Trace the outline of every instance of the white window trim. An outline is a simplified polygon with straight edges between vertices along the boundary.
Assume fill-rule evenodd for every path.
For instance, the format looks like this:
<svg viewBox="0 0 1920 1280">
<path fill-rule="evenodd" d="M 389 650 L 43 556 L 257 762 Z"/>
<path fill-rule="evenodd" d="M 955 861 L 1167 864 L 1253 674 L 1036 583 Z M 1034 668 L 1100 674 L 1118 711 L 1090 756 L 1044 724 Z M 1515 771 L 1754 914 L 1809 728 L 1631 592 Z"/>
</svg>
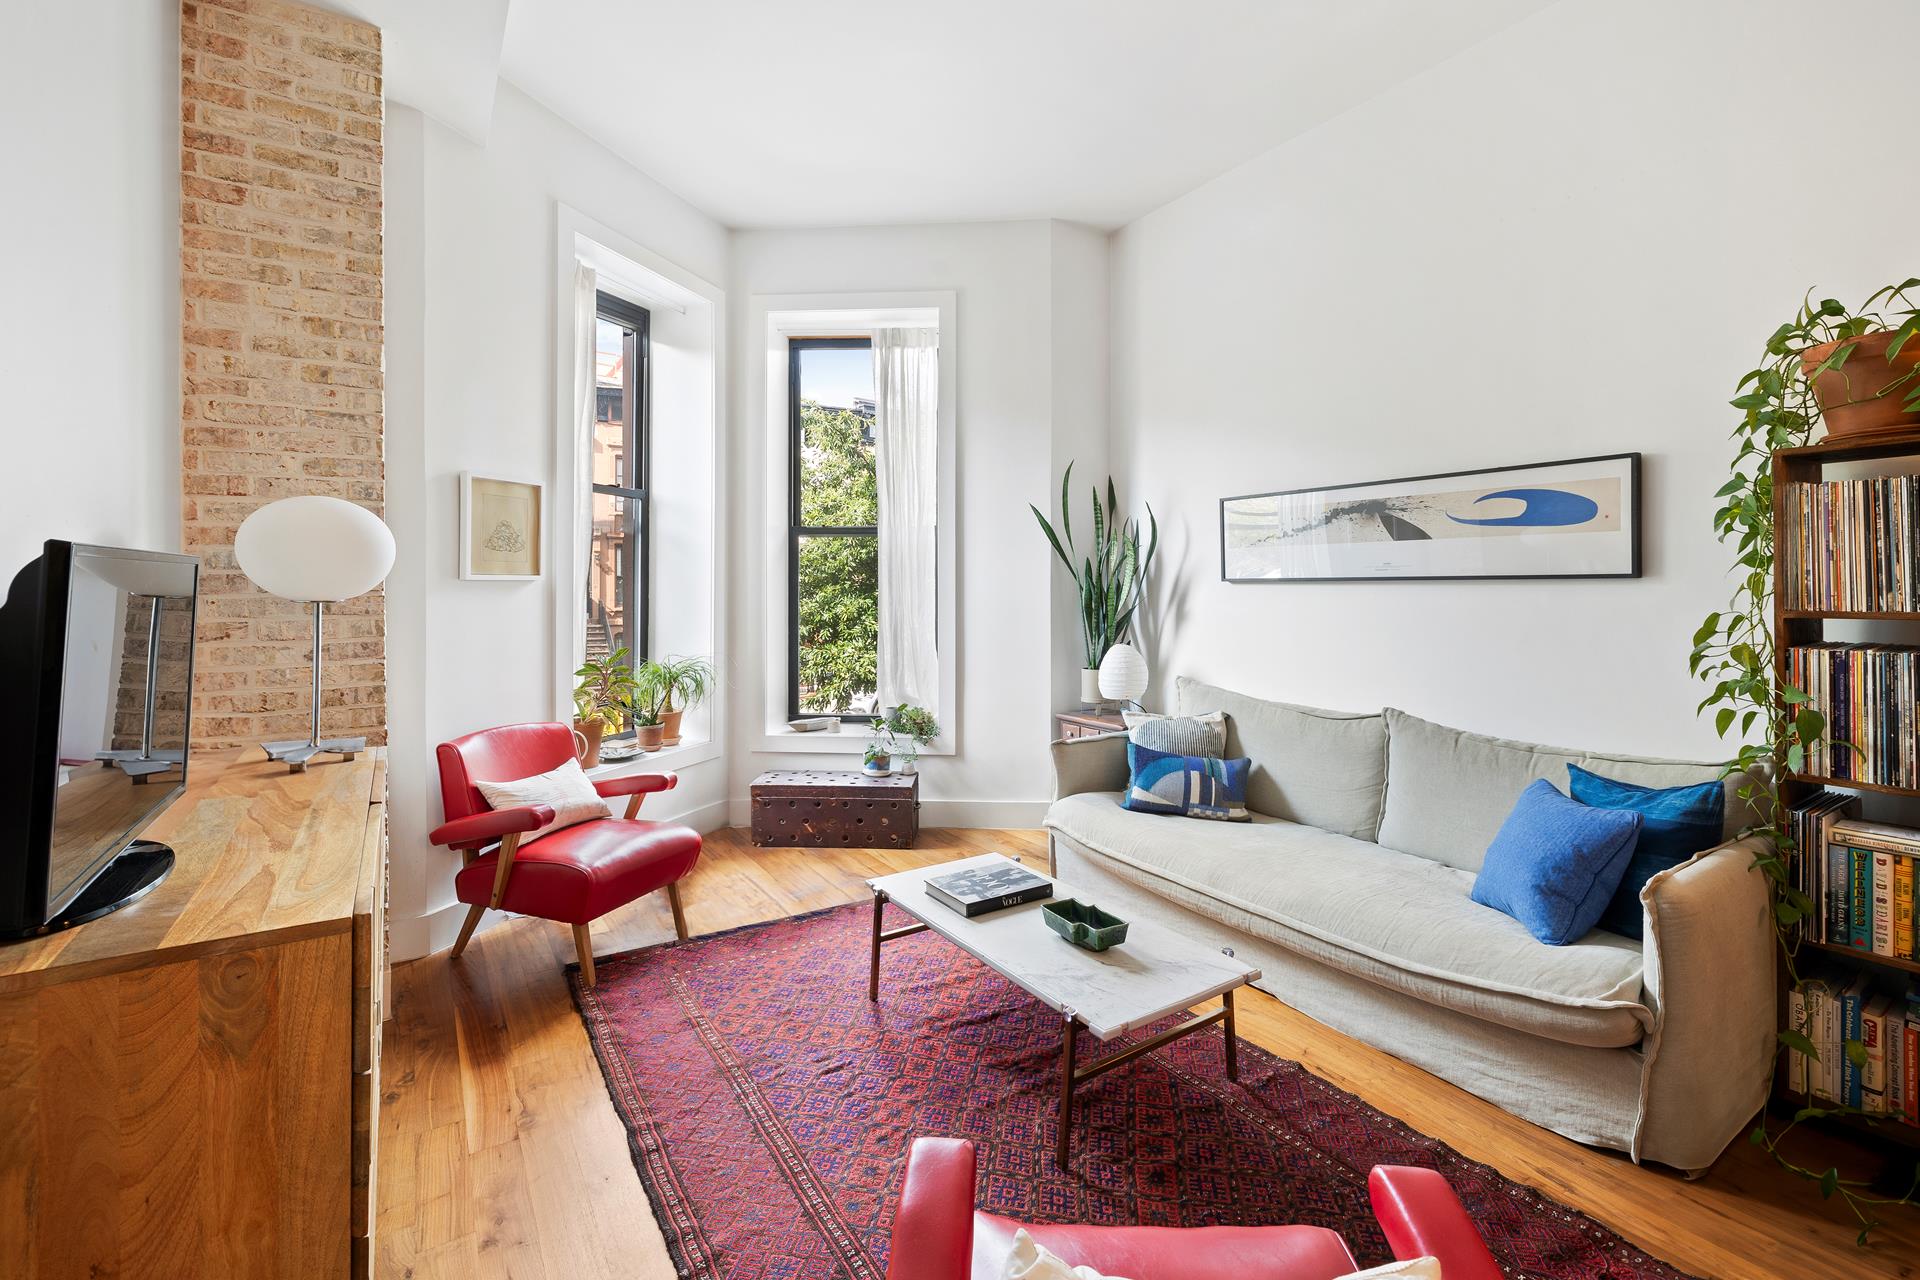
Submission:
<svg viewBox="0 0 1920 1280">
<path fill-rule="evenodd" d="M 709 624 L 715 669 L 727 672 L 725 566 L 727 562 L 725 437 L 721 415 L 725 402 L 725 292 L 564 203 L 556 202 L 554 393 L 554 482 L 546 496 L 551 516 L 548 560 L 554 589 L 549 601 L 554 634 L 554 720 L 571 724 L 574 662 L 567 656 L 584 651 L 585 583 L 576 579 L 572 540 L 585 535 L 588 513 L 580 509 L 570 477 L 589 464 L 588 441 L 576 438 L 574 403 L 574 281 L 576 265 L 582 261 L 596 269 L 599 288 L 646 307 L 685 314 L 704 309 L 711 334 L 711 385 L 705 428 L 712 443 L 711 543 L 715 578 Z M 721 679 L 707 700 L 709 732 L 706 738 L 593 769 L 589 776 L 599 778 L 685 767 L 723 757 L 727 722 L 727 681 Z"/>
<path fill-rule="evenodd" d="M 940 737 L 919 752 L 923 755 L 953 755 L 959 739 L 957 684 L 957 295 L 953 290 L 846 294 L 766 295 L 752 299 L 752 333 L 764 335 L 764 358 L 759 362 L 765 415 L 762 425 L 766 446 L 765 507 L 765 668 L 763 728 L 754 752 L 861 754 L 871 731 L 866 725 L 847 725 L 837 730 L 802 734 L 787 728 L 788 649 L 788 540 L 790 442 L 788 436 L 788 338 L 795 336 L 866 336 L 879 327 L 937 324 L 939 335 L 936 574 Z"/>
</svg>

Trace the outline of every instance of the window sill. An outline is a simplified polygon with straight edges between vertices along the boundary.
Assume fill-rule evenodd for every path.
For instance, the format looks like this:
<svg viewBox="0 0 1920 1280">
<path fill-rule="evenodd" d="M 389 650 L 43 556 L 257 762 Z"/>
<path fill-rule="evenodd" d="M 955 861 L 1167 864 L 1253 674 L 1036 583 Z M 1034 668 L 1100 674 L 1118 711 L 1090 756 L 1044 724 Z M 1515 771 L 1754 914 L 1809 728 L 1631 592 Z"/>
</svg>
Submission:
<svg viewBox="0 0 1920 1280">
<path fill-rule="evenodd" d="M 803 733 L 786 728 L 783 724 L 769 724 L 758 743 L 750 749 L 756 754 L 841 754 L 857 757 L 862 756 L 870 739 L 871 729 L 866 725 L 843 725 L 838 729 Z M 943 735 L 919 751 L 920 758 L 954 755 L 952 740 Z"/>
<path fill-rule="evenodd" d="M 721 757 L 721 750 L 719 742 L 710 740 L 698 742 L 683 742 L 673 747 L 650 753 L 644 753 L 628 759 L 603 763 L 585 771 L 590 779 L 598 780 L 638 774 L 678 770 Z"/>
</svg>

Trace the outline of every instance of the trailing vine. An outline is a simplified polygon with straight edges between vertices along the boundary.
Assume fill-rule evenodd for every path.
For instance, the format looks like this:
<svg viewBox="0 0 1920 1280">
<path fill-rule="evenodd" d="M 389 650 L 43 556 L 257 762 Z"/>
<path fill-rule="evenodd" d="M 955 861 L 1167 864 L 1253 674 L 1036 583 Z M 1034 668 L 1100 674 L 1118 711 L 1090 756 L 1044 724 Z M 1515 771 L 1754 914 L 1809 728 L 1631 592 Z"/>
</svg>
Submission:
<svg viewBox="0 0 1920 1280">
<path fill-rule="evenodd" d="M 1798 954 L 1804 925 L 1816 906 L 1795 882 L 1795 838 L 1778 771 L 1801 772 L 1827 731 L 1826 718 L 1804 693 L 1777 678 L 1772 620 L 1775 540 L 1772 452 L 1809 443 L 1822 417 L 1811 381 L 1831 369 L 1843 372 L 1856 347 L 1844 340 L 1882 331 L 1895 333 L 1886 358 L 1891 362 L 1920 331 L 1920 278 L 1875 292 L 1857 311 L 1834 300 L 1806 301 L 1767 341 L 1765 361 L 1739 379 L 1731 405 L 1743 415 L 1732 436 L 1738 447 L 1713 520 L 1719 540 L 1735 545 L 1735 586 L 1728 608 L 1708 614 L 1693 637 L 1690 667 L 1695 676 L 1714 685 L 1697 710 L 1714 709 L 1716 731 L 1724 739 L 1737 724 L 1739 747 L 1725 773 L 1749 778 L 1739 792 L 1761 819 L 1747 834 L 1761 841 L 1754 865 L 1767 876 L 1778 943 L 1791 989 L 1803 989 Z M 1789 1121 L 1777 1125 L 1765 1109 L 1749 1137 L 1784 1169 L 1815 1184 L 1823 1198 L 1841 1198 L 1860 1226 L 1857 1242 L 1863 1245 L 1880 1223 L 1873 1213 L 1885 1206 L 1920 1203 L 1920 1169 L 1901 1195 L 1877 1194 L 1870 1180 L 1797 1163 L 1782 1147 L 1795 1126 L 1823 1117 L 1867 1114 L 1850 1106 L 1816 1102 L 1810 1095 Z M 1779 1029 L 1768 1085 L 1781 1053 L 1795 1050 L 1814 1062 L 1820 1054 L 1803 1023 Z M 1887 389 L 1911 407 L 1920 406 L 1920 370 L 1914 370 Z M 1842 344 L 1808 370 L 1802 354 L 1835 340 Z M 1842 1050 L 1857 1068 L 1866 1064 L 1865 1046 L 1849 1039 Z"/>
</svg>

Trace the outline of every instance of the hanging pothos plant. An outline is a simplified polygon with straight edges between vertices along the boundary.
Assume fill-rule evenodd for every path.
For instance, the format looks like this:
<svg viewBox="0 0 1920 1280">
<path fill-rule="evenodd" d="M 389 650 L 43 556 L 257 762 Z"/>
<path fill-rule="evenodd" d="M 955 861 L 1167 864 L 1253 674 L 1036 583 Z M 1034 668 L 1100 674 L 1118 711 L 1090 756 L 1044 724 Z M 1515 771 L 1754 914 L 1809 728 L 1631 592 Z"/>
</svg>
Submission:
<svg viewBox="0 0 1920 1280">
<path fill-rule="evenodd" d="M 1827 731 L 1826 719 L 1803 692 L 1778 679 L 1772 621 L 1775 545 L 1772 452 L 1809 443 L 1822 417 L 1812 384 L 1820 375 L 1845 369 L 1861 335 L 1892 333 L 1885 357 L 1892 363 L 1910 343 L 1920 348 L 1920 278 L 1876 291 L 1857 311 L 1833 299 L 1804 301 L 1796 316 L 1767 339 L 1765 362 L 1740 378 L 1731 405 L 1741 411 L 1731 477 L 1716 495 L 1723 503 L 1713 517 L 1719 539 L 1735 545 L 1735 588 L 1727 609 L 1708 614 L 1694 635 L 1690 664 L 1695 676 L 1714 685 L 1698 710 L 1714 709 L 1716 731 L 1724 738 L 1737 724 L 1740 746 L 1726 773 L 1749 776 L 1740 791 L 1762 823 L 1747 833 L 1761 841 L 1756 864 L 1769 881 L 1775 926 L 1788 980 L 1796 992 L 1805 982 L 1797 964 L 1803 922 L 1815 912 L 1814 903 L 1796 884 L 1794 835 L 1778 771 L 1801 772 Z M 1823 1198 L 1841 1198 L 1860 1224 L 1859 1244 L 1880 1224 L 1873 1215 L 1881 1206 L 1916 1203 L 1920 1170 L 1902 1194 L 1877 1194 L 1869 1180 L 1798 1163 L 1782 1150 L 1787 1135 L 1803 1121 L 1837 1115 L 1863 1115 L 1858 1108 L 1809 1100 L 1790 1120 L 1776 1124 L 1764 1109 L 1750 1137 L 1784 1168 L 1816 1184 Z M 1776 1053 L 1796 1050 L 1815 1062 L 1820 1055 L 1804 1024 L 1780 1029 Z M 1866 1064 L 1865 1048 L 1849 1039 L 1842 1050 L 1857 1068 Z M 1898 379 L 1894 395 L 1920 397 L 1911 376 Z M 1837 346 L 1806 361 L 1802 356 L 1831 342 Z"/>
</svg>

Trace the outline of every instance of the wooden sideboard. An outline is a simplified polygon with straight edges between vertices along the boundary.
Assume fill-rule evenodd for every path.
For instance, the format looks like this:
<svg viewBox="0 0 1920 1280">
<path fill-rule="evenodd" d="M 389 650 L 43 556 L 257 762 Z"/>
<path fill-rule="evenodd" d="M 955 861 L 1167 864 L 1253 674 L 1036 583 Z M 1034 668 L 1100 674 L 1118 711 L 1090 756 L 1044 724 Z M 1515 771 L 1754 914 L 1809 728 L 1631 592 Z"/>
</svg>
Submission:
<svg viewBox="0 0 1920 1280">
<path fill-rule="evenodd" d="M 1073 739 L 1123 731 L 1127 728 L 1121 714 L 1086 711 L 1059 711 L 1054 714 L 1056 739 Z"/>
<path fill-rule="evenodd" d="M 191 786 L 143 835 L 174 847 L 176 867 L 147 897 L 105 918 L 42 938 L 0 947 L 0 1276 L 66 1280 L 70 1277 L 326 1277 L 370 1274 L 381 1022 L 386 1004 L 385 752 L 376 748 L 351 761 L 326 760 L 297 775 L 252 750 L 194 759 Z"/>
</svg>

